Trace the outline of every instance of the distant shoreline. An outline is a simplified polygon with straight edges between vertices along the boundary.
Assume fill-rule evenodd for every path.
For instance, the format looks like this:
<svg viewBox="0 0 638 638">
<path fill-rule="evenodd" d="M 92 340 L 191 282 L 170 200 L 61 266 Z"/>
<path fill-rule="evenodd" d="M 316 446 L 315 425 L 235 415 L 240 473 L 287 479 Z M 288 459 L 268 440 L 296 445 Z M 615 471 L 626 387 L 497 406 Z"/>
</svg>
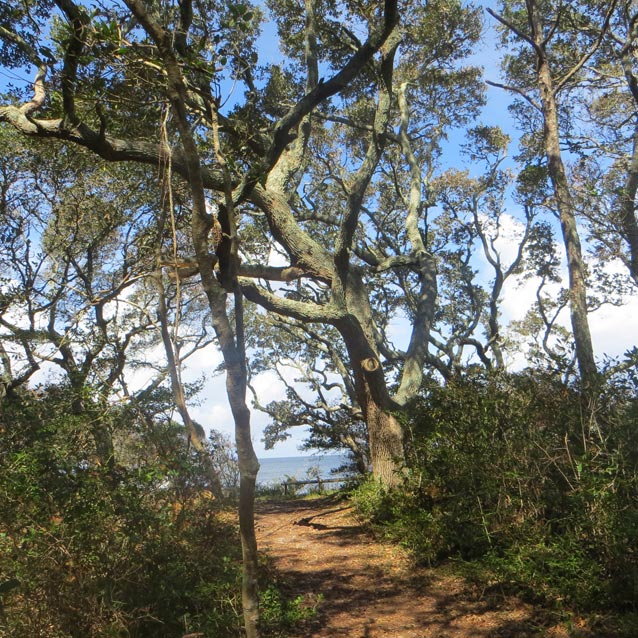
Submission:
<svg viewBox="0 0 638 638">
<path fill-rule="evenodd" d="M 257 478 L 258 484 L 265 486 L 273 484 L 279 484 L 288 479 L 304 480 L 310 476 L 315 479 L 317 472 L 320 477 L 328 478 L 333 475 L 333 471 L 349 462 L 347 455 L 341 454 L 322 455 L 316 454 L 312 455 L 305 455 L 281 457 L 268 457 L 259 459 L 260 469 Z"/>
</svg>

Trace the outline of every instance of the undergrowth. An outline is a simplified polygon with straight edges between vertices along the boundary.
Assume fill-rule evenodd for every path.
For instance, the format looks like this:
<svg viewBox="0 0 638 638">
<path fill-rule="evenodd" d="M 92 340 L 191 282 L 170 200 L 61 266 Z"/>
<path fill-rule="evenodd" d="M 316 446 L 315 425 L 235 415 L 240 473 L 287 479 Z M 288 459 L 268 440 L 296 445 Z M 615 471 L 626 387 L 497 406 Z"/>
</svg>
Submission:
<svg viewBox="0 0 638 638">
<path fill-rule="evenodd" d="M 453 379 L 444 388 L 432 383 L 407 421 L 409 462 L 401 487 L 390 492 L 371 479 L 353 492 L 353 500 L 361 517 L 383 534 L 408 548 L 417 562 L 432 565 L 453 558 L 474 566 L 474 576 L 500 583 L 528 599 L 559 609 L 569 609 L 588 614 L 616 615 L 619 635 L 623 635 L 623 618 L 633 620 L 638 609 L 638 442 L 636 435 L 636 380 L 630 373 L 603 387 L 594 420 L 584 420 L 581 399 L 575 390 L 541 373 L 505 374 L 474 373 Z"/>
<path fill-rule="evenodd" d="M 74 414 L 69 402 L 73 399 L 64 388 L 51 389 L 42 397 L 27 396 L 14 401 L 5 401 L 0 412 L 0 636 L 21 638 L 174 638 L 190 634 L 220 638 L 234 638 L 242 634 L 241 585 L 241 553 L 235 512 L 218 503 L 207 488 L 207 467 L 200 465 L 180 439 L 181 428 L 156 426 L 150 440 L 142 430 L 134 441 L 140 447 L 137 457 L 128 456 L 128 464 L 104 465 L 94 461 L 94 445 L 90 431 L 91 414 Z M 275 573 L 264 571 L 261 599 L 265 636 L 280 636 L 314 614 L 312 601 L 300 600 L 279 585 Z M 131 428 L 129 416 L 114 413 L 109 426 L 117 435 L 119 418 L 126 419 L 127 433 Z"/>
<path fill-rule="evenodd" d="M 298 631 L 317 617 L 317 609 L 323 598 L 323 594 L 307 596 L 297 594 L 294 583 L 282 580 L 281 576 L 274 568 L 270 559 L 266 556 L 262 555 L 260 559 L 260 571 L 261 575 L 260 592 L 260 620 L 263 634 L 269 638 L 286 638 L 293 629 Z"/>
</svg>

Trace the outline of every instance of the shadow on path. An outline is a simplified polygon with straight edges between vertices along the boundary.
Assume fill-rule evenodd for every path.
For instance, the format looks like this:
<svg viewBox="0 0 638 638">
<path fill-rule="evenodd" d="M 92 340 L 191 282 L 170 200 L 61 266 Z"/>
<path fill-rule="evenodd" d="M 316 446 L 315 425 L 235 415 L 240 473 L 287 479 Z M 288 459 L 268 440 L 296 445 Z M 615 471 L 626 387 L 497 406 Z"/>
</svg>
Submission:
<svg viewBox="0 0 638 638">
<path fill-rule="evenodd" d="M 345 501 L 327 497 L 319 499 L 260 503 L 257 507 L 257 527 L 260 546 L 270 557 L 284 587 L 292 597 L 302 596 L 309 606 L 318 607 L 316 616 L 289 638 L 526 638 L 567 638 L 569 634 L 562 630 L 545 610 L 534 608 L 516 598 L 492 593 L 486 596 L 448 569 L 415 569 L 401 549 L 373 539 L 355 519 L 350 505 Z M 583 631 L 574 635 L 583 638 L 593 635 Z"/>
</svg>

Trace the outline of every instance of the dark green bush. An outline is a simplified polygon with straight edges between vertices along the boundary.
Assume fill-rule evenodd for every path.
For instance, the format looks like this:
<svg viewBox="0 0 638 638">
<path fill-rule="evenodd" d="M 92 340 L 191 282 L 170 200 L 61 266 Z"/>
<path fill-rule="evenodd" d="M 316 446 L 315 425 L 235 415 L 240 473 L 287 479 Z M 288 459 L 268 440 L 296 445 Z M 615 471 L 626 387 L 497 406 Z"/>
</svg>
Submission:
<svg viewBox="0 0 638 638">
<path fill-rule="evenodd" d="M 638 604 L 638 438 L 636 434 L 636 380 L 629 374 L 615 378 L 604 387 L 593 419 L 587 419 L 577 391 L 541 373 L 506 374 L 471 371 L 450 381 L 445 387 L 432 383 L 407 421 L 409 466 L 403 487 L 389 494 L 373 483 L 364 484 L 354 495 L 360 514 L 411 549 L 418 560 L 432 564 L 448 557 L 479 560 L 503 581 L 514 583 L 522 588 L 587 610 L 634 609 Z"/>
<path fill-rule="evenodd" d="M 235 525 L 224 521 L 218 505 L 199 489 L 188 490 L 189 485 L 196 487 L 203 472 L 173 434 L 164 431 L 162 445 L 172 444 L 170 457 L 162 459 L 147 441 L 148 451 L 126 465 L 103 466 L 96 461 L 88 414 L 74 415 L 67 392 L 52 388 L 43 396 L 5 401 L 0 418 L 0 583 L 15 578 L 21 584 L 3 595 L 3 611 L 0 615 L 0 634 L 20 638 L 105 637 L 150 638 L 173 637 L 196 631 L 221 637 L 237 635 L 241 621 L 238 617 L 239 552 Z M 108 426 L 117 432 L 119 416 L 115 413 Z M 127 435 L 134 436 L 127 421 Z"/>
</svg>

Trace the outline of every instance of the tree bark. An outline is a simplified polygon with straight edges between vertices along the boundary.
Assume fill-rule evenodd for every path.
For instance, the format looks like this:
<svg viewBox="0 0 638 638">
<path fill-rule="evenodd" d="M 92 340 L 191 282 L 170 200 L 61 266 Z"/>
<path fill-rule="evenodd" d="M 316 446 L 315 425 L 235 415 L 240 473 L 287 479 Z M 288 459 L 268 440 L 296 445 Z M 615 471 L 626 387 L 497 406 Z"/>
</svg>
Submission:
<svg viewBox="0 0 638 638">
<path fill-rule="evenodd" d="M 618 205 L 620 217 L 621 233 L 627 245 L 628 255 L 625 260 L 634 283 L 638 286 L 638 222 L 636 218 L 636 195 L 638 191 L 638 125 L 633 133 L 633 147 L 624 187 L 618 199 Z"/>
<path fill-rule="evenodd" d="M 402 475 L 405 463 L 405 456 L 403 442 L 403 430 L 395 416 L 384 406 L 379 404 L 372 393 L 368 384 L 364 380 L 362 392 L 364 403 L 362 408 L 366 416 L 366 421 L 368 429 L 369 443 L 373 477 L 386 487 L 394 487 L 401 483 Z"/>
<path fill-rule="evenodd" d="M 540 93 L 544 123 L 543 138 L 548 170 L 559 215 L 563 239 L 566 251 L 568 268 L 571 322 L 580 377 L 584 396 L 592 400 L 598 380 L 598 376 L 588 318 L 586 272 L 577 225 L 575 213 L 575 206 L 569 185 L 560 147 L 560 133 L 556 93 L 549 61 L 545 52 L 544 37 L 540 22 L 534 6 L 530 9 L 529 18 L 534 36 L 537 66 L 537 80 Z"/>
<path fill-rule="evenodd" d="M 372 334 L 366 334 L 365 326 L 371 327 L 372 316 L 367 297 L 363 294 L 358 295 L 358 301 L 352 298 L 352 287 L 358 287 L 350 276 L 349 313 L 344 320 L 337 322 L 336 326 L 345 342 L 354 376 L 356 396 L 367 426 L 372 473 L 384 486 L 391 487 L 400 484 L 405 462 L 402 427 L 391 410 L 401 408 L 391 399 L 377 349 Z"/>
<path fill-rule="evenodd" d="M 621 233 L 627 245 L 629 255 L 625 259 L 631 276 L 635 284 L 638 285 L 638 221 L 636 217 L 636 197 L 638 190 L 638 125 L 635 125 L 632 140 L 632 152 L 623 189 L 618 198 L 618 205 L 620 217 Z M 627 40 L 621 51 L 620 59 L 627 84 L 635 106 L 638 106 L 638 79 L 633 71 L 635 54 L 634 49 L 634 29 L 629 29 Z"/>
</svg>

